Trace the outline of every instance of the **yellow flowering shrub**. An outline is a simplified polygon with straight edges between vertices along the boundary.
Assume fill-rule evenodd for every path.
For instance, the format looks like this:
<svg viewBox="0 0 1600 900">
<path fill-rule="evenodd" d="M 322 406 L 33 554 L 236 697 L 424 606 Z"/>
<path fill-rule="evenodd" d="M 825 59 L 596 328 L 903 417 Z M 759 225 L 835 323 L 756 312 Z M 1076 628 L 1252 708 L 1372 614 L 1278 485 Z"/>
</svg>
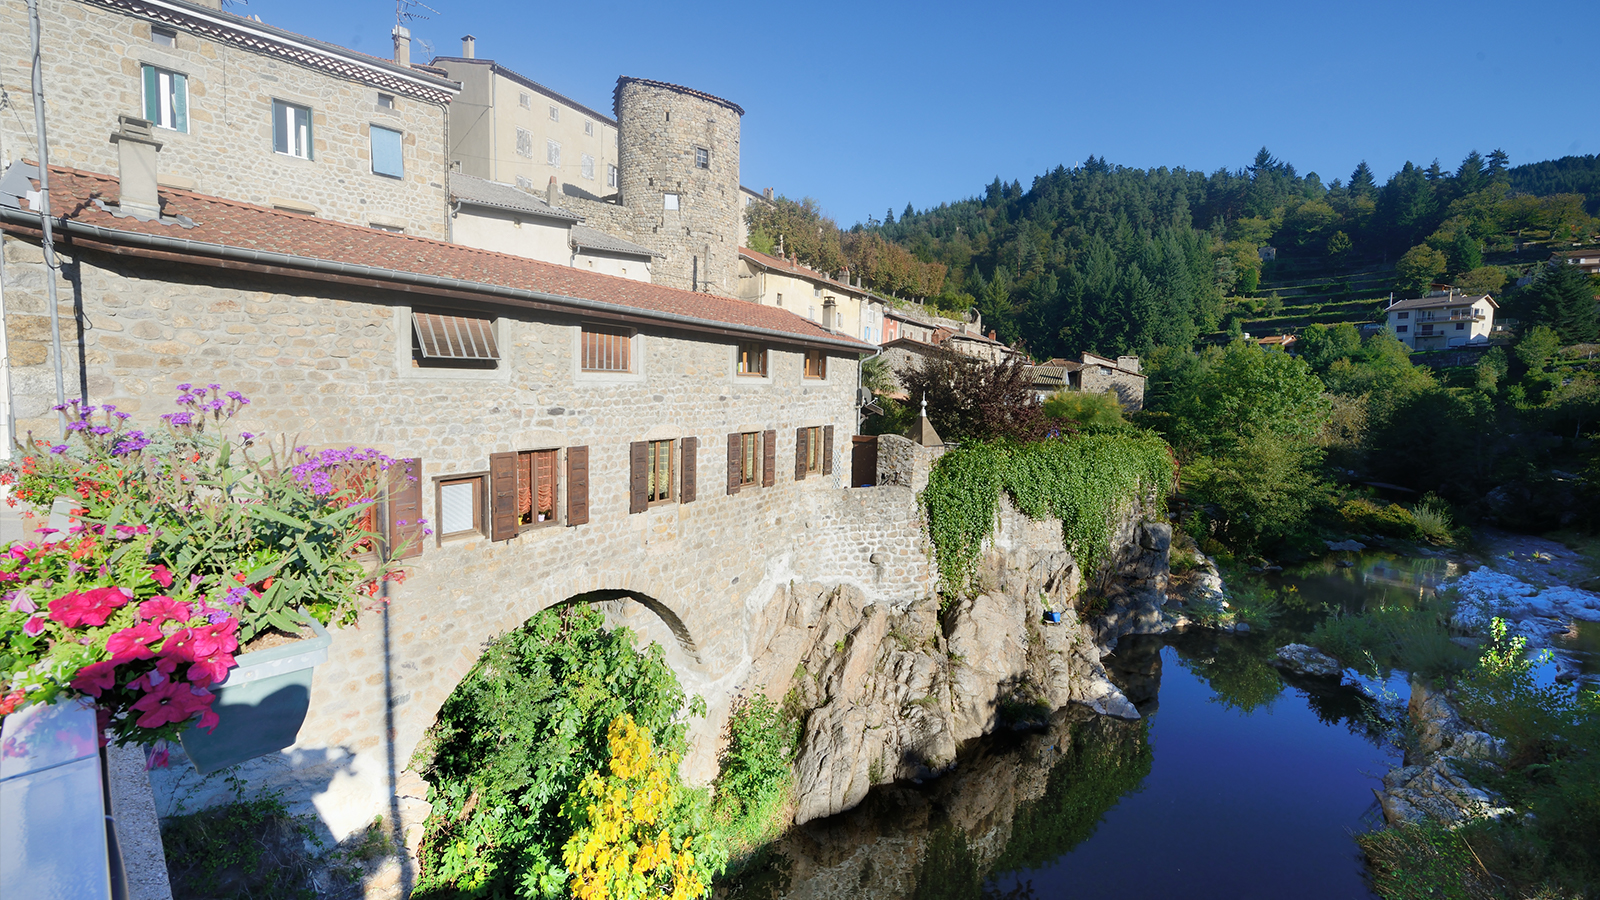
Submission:
<svg viewBox="0 0 1600 900">
<path fill-rule="evenodd" d="M 571 895 L 578 900 L 639 900 L 659 898 L 691 900 L 709 895 L 708 876 L 692 850 L 693 837 L 689 834 L 675 840 L 672 830 L 683 798 L 675 776 L 678 760 L 675 754 L 657 754 L 649 734 L 637 726 L 630 714 L 621 714 L 608 726 L 609 775 L 595 770 L 584 779 L 568 806 L 577 828 L 563 850 L 563 861 L 568 870 Z"/>
</svg>

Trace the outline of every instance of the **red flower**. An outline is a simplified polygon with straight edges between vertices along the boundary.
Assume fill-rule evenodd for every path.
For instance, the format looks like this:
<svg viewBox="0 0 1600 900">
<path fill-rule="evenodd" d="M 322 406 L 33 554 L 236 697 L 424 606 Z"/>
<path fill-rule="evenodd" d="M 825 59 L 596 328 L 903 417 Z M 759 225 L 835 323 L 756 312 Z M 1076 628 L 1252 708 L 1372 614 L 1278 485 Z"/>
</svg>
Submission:
<svg viewBox="0 0 1600 900">
<path fill-rule="evenodd" d="M 229 652 L 219 652 L 203 657 L 198 656 L 187 672 L 187 678 L 197 686 L 205 687 L 222 682 L 227 676 L 228 670 L 236 664 L 235 659 Z"/>
<path fill-rule="evenodd" d="M 132 709 L 143 713 L 136 721 L 137 726 L 145 728 L 155 728 L 168 724 L 181 722 L 200 712 L 206 711 L 214 698 L 207 690 L 193 688 L 185 683 L 168 680 L 162 684 L 154 686 L 142 697 L 132 705 Z"/>
<path fill-rule="evenodd" d="M 0 699 L 0 717 L 8 715 L 14 711 L 26 698 L 26 694 L 24 690 L 19 688 Z"/>
<path fill-rule="evenodd" d="M 121 662 L 154 658 L 155 654 L 150 645 L 163 637 L 162 631 L 154 624 L 146 622 L 116 632 L 107 639 L 107 650 L 112 653 L 114 661 Z"/>
<path fill-rule="evenodd" d="M 114 669 L 118 663 L 115 659 L 96 663 L 80 669 L 70 686 L 97 699 L 103 691 L 113 688 L 116 682 Z"/>
<path fill-rule="evenodd" d="M 114 610 L 127 604 L 133 592 L 117 587 L 105 587 L 82 592 L 70 593 L 49 603 L 50 618 L 70 628 L 104 625 Z"/>
<path fill-rule="evenodd" d="M 187 622 L 194 615 L 189 605 L 172 599 L 163 595 L 158 595 L 138 605 L 140 617 L 158 626 L 167 621 Z"/>
<path fill-rule="evenodd" d="M 163 588 L 169 588 L 173 582 L 173 577 L 169 570 L 163 564 L 157 564 L 151 568 L 151 577 Z"/>
<path fill-rule="evenodd" d="M 189 628 L 183 628 L 167 637 L 161 648 L 162 663 L 170 659 L 176 661 L 191 662 L 195 659 L 194 646 L 197 636 L 195 629 Z M 158 663 L 158 667 L 169 674 L 173 670 Z"/>
<path fill-rule="evenodd" d="M 191 651 L 191 658 L 197 660 L 201 658 L 213 656 L 219 653 L 230 653 L 239 647 L 236 635 L 239 620 L 230 618 L 222 622 L 192 629 L 195 635 Z"/>
</svg>

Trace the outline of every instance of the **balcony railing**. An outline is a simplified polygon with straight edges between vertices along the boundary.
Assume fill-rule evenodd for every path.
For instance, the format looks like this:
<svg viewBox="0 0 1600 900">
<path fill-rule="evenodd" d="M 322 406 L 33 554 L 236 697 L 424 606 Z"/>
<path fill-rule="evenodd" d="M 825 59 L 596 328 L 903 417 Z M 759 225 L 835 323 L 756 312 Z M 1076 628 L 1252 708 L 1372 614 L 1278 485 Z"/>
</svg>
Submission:
<svg viewBox="0 0 1600 900">
<path fill-rule="evenodd" d="M 1453 310 L 1445 312 L 1419 312 L 1415 321 L 1423 322 L 1446 321 L 1450 322 L 1465 321 L 1483 321 L 1487 316 L 1481 311 L 1470 309 L 1464 310 Z"/>
</svg>

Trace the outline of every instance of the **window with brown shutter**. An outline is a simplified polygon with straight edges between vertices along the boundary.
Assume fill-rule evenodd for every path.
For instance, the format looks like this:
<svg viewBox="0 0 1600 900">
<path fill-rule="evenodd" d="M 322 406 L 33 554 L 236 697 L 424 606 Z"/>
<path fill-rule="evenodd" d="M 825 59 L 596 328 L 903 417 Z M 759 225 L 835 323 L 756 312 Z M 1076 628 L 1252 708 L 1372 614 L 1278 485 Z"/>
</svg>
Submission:
<svg viewBox="0 0 1600 900">
<path fill-rule="evenodd" d="M 491 529 L 490 539 L 497 542 L 512 539 L 518 532 L 518 483 L 517 472 L 518 454 L 514 452 L 490 454 Z"/>
<path fill-rule="evenodd" d="M 558 449 L 519 451 L 516 465 L 518 526 L 523 530 L 557 524 L 556 501 L 558 489 Z"/>
<path fill-rule="evenodd" d="M 834 425 L 829 425 L 822 428 L 821 455 L 822 474 L 828 475 L 833 473 L 834 437 Z"/>
<path fill-rule="evenodd" d="M 406 558 L 422 555 L 426 525 L 422 516 L 422 461 L 417 458 L 396 460 L 387 471 L 384 505 L 386 511 L 387 539 L 386 552 L 394 558 Z"/>
<path fill-rule="evenodd" d="M 650 474 L 648 470 L 648 441 L 630 442 L 630 465 L 629 514 L 642 513 L 648 506 L 646 494 Z"/>
<path fill-rule="evenodd" d="M 759 432 L 737 433 L 728 435 L 729 471 L 728 494 L 737 494 L 742 486 L 753 486 L 756 482 L 759 470 L 758 447 Z"/>
<path fill-rule="evenodd" d="M 586 445 L 567 448 L 567 510 L 566 525 L 573 526 L 587 524 L 589 520 L 589 500 L 588 463 L 589 449 Z"/>
<path fill-rule="evenodd" d="M 631 332 L 627 330 L 584 325 L 581 331 L 581 367 L 584 372 L 632 372 Z"/>
<path fill-rule="evenodd" d="M 777 433 L 774 429 L 763 432 L 762 475 L 762 487 L 772 487 L 775 483 L 775 475 L 776 469 L 775 465 Z"/>
<path fill-rule="evenodd" d="M 765 376 L 767 372 L 767 348 L 761 343 L 746 342 L 739 345 L 738 350 L 738 374 L 742 376 Z"/>
<path fill-rule="evenodd" d="M 413 366 L 424 368 L 450 368 L 493 369 L 497 367 L 500 355 L 498 349 L 493 319 L 416 312 L 412 312 L 412 336 Z"/>
<path fill-rule="evenodd" d="M 826 378 L 826 356 L 819 350 L 808 350 L 805 355 L 804 364 L 804 378 L 821 379 Z"/>
<path fill-rule="evenodd" d="M 797 428 L 796 437 L 795 480 L 799 481 L 804 479 L 807 473 L 807 428 Z"/>
<path fill-rule="evenodd" d="M 668 440 L 649 441 L 646 464 L 648 475 L 648 483 L 646 489 L 646 502 L 652 504 L 670 501 L 673 495 L 672 488 L 673 477 L 672 456 L 673 440 Z"/>
<path fill-rule="evenodd" d="M 681 457 L 680 470 L 680 502 L 685 503 L 694 502 L 696 494 L 698 437 L 686 437 L 680 440 Z"/>
</svg>

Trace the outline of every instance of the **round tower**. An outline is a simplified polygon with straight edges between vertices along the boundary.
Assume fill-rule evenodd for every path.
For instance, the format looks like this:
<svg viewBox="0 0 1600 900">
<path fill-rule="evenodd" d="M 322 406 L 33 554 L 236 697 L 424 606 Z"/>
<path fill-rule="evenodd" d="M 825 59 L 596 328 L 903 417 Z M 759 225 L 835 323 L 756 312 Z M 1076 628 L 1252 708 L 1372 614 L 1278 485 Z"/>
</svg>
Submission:
<svg viewBox="0 0 1600 900">
<path fill-rule="evenodd" d="M 737 247 L 740 231 L 740 123 L 744 110 L 736 104 L 683 86 L 622 76 L 614 92 L 614 110 L 618 125 L 618 161 L 620 201 L 633 217 L 633 238 L 665 257 L 653 266 L 653 282 L 682 288 L 732 295 L 737 281 Z"/>
</svg>

